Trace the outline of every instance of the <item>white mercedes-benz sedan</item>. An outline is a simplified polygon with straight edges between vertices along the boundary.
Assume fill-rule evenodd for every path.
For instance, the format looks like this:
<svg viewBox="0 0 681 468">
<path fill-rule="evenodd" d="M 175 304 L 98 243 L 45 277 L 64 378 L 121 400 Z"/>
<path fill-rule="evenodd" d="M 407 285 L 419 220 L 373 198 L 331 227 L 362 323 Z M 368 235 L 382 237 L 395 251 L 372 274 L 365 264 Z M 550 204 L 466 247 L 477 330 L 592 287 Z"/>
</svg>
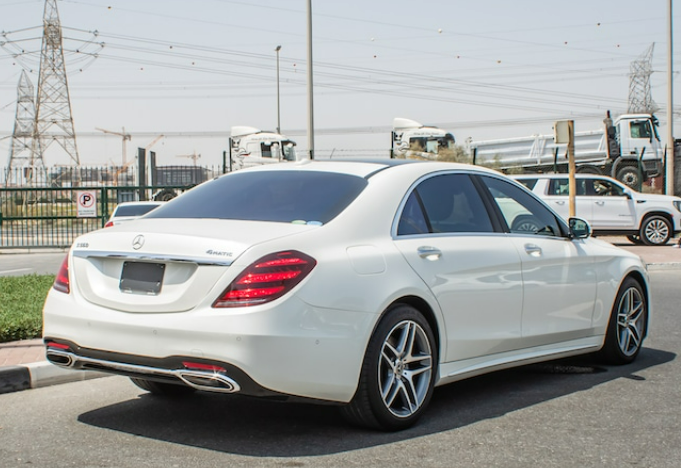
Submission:
<svg viewBox="0 0 681 468">
<path fill-rule="evenodd" d="M 395 431 L 412 425 L 426 409 L 435 386 L 498 369 L 592 352 L 610 364 L 628 364 L 637 357 L 647 332 L 651 293 L 646 268 L 639 257 L 591 237 L 588 223 L 578 219 L 563 220 L 527 189 L 497 172 L 468 165 L 422 161 L 384 160 L 376 161 L 305 161 L 236 171 L 200 185 L 137 220 L 83 235 L 74 242 L 43 307 L 47 359 L 58 366 L 124 375 L 151 394 L 185 396 L 197 390 L 338 404 L 346 418 L 359 425 Z M 537 230 L 524 230 L 528 220 L 541 227 Z"/>
</svg>

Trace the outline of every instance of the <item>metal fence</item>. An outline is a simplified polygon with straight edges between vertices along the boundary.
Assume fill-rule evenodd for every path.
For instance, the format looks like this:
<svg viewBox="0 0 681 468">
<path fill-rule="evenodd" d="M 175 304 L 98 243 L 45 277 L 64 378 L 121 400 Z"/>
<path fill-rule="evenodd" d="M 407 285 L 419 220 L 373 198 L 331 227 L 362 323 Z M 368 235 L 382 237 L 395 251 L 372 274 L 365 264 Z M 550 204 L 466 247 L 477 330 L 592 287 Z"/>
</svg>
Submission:
<svg viewBox="0 0 681 468">
<path fill-rule="evenodd" d="M 220 170 L 191 166 L 172 166 L 163 168 L 161 185 L 137 185 L 134 171 L 115 168 L 42 168 L 38 171 L 25 168 L 14 168 L 0 173 L 0 249 L 39 248 L 68 248 L 79 235 L 104 227 L 117 203 L 146 199 L 167 200 L 200 183 L 219 174 Z"/>
</svg>

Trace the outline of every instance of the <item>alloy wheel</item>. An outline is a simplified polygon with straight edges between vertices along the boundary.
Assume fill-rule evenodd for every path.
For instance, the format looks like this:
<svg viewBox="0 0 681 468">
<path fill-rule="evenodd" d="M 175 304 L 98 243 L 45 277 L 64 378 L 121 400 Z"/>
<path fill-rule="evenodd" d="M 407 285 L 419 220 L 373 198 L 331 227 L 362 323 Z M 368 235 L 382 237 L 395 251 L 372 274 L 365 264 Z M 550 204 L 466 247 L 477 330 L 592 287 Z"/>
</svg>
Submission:
<svg viewBox="0 0 681 468">
<path fill-rule="evenodd" d="M 661 219 L 657 218 L 648 223 L 645 228 L 645 235 L 649 242 L 654 245 L 663 244 L 667 242 L 669 237 L 669 227 L 667 223 Z"/>
<path fill-rule="evenodd" d="M 429 341 L 425 332 L 419 324 L 410 320 L 405 320 L 395 325 L 387 336 L 382 346 L 381 353 L 379 359 L 378 374 L 379 389 L 382 400 L 388 410 L 396 417 L 405 418 L 417 412 L 422 405 L 428 393 L 433 367 L 433 356 Z"/>
<path fill-rule="evenodd" d="M 621 352 L 626 356 L 631 356 L 637 352 L 641 345 L 644 334 L 645 320 L 645 304 L 639 290 L 634 287 L 629 287 L 622 296 L 617 309 L 617 330 L 618 342 Z"/>
</svg>

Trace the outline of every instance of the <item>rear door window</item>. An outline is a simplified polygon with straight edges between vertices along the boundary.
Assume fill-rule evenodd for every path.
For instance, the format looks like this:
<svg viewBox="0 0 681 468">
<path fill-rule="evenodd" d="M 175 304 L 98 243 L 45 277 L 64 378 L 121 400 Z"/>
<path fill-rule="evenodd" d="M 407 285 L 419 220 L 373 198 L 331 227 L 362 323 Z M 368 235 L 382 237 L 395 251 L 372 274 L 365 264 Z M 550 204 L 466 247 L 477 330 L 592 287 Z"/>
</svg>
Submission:
<svg viewBox="0 0 681 468">
<path fill-rule="evenodd" d="M 444 174 L 426 179 L 420 183 L 412 192 L 407 200 L 398 224 L 398 235 L 404 235 L 424 233 L 489 232 L 494 231 L 488 212 L 478 192 L 468 175 L 462 174 Z"/>
</svg>

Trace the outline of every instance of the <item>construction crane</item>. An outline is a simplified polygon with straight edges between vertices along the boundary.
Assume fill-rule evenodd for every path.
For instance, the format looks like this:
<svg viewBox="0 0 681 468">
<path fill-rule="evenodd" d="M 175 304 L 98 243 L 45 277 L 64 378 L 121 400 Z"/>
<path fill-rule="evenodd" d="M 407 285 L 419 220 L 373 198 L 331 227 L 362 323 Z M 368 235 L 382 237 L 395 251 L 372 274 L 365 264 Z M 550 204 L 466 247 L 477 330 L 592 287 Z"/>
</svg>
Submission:
<svg viewBox="0 0 681 468">
<path fill-rule="evenodd" d="M 103 129 L 99 128 L 94 129 L 104 133 L 109 134 L 117 135 L 122 137 L 122 166 L 127 167 L 126 160 L 127 162 L 127 146 L 126 142 L 131 140 L 131 135 L 125 132 L 125 128 L 122 126 L 122 132 L 117 132 Z"/>
<path fill-rule="evenodd" d="M 161 139 L 166 135 L 160 134 L 149 144 L 145 147 L 145 151 L 147 151 L 152 147 Z"/>
<path fill-rule="evenodd" d="M 178 155 L 175 157 L 184 157 L 192 159 L 193 163 L 194 167 L 195 166 L 197 165 L 197 161 L 201 156 L 201 154 L 197 154 L 195 150 L 193 154 L 185 155 Z"/>
</svg>

